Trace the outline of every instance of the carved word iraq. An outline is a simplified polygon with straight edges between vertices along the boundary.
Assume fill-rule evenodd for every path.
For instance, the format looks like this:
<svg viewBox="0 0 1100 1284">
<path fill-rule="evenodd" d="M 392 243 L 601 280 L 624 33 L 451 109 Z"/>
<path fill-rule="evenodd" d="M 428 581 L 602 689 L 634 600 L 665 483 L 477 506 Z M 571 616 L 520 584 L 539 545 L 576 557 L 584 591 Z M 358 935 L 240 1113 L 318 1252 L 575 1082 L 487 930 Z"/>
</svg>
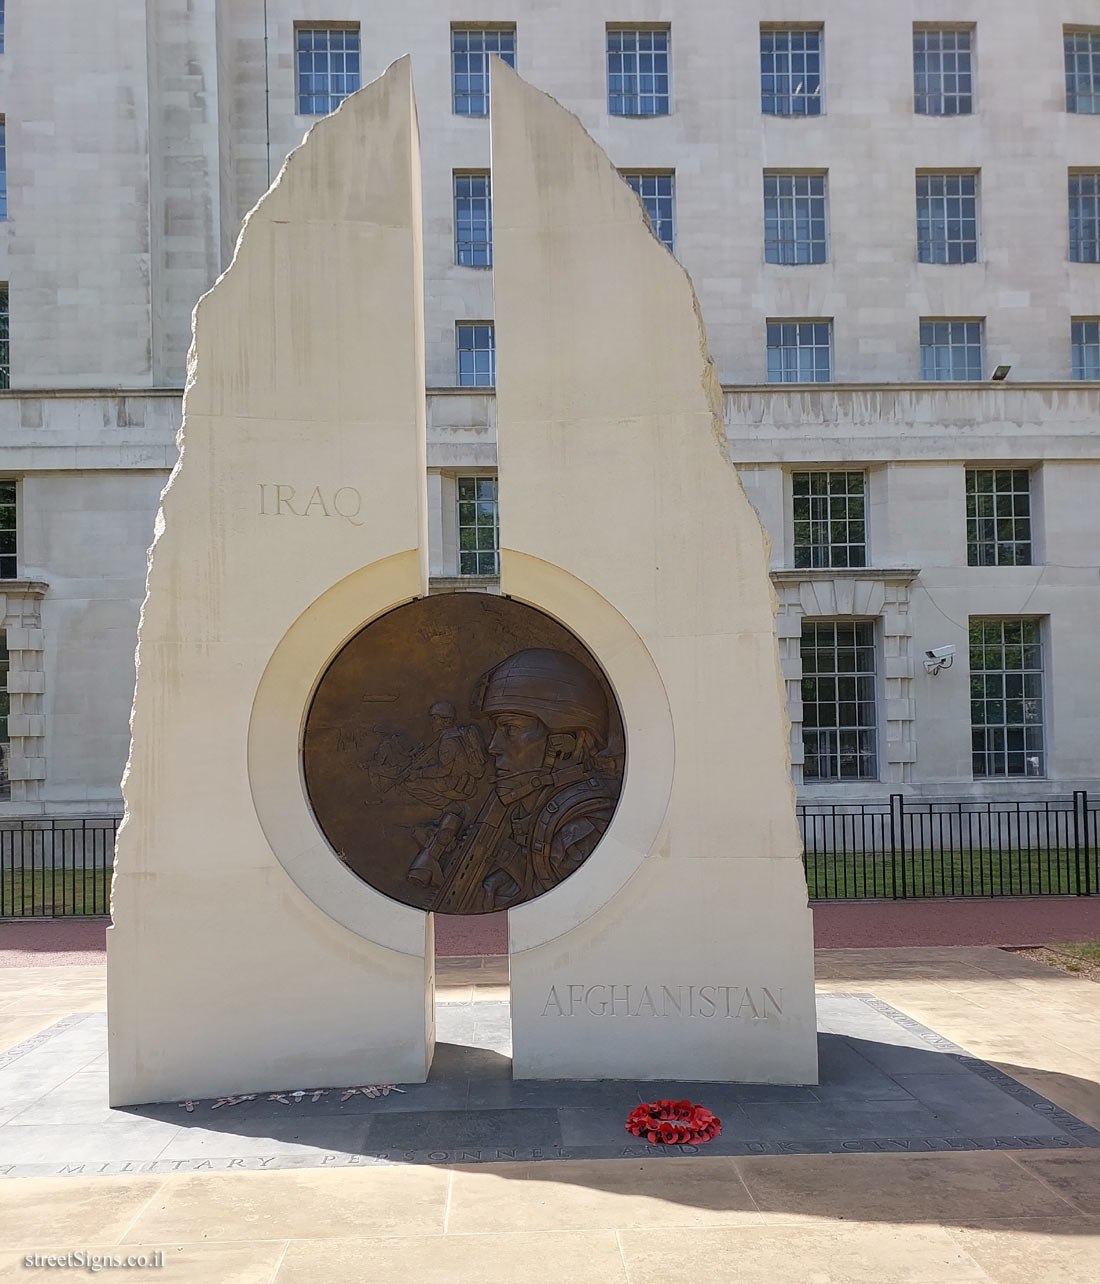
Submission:
<svg viewBox="0 0 1100 1284">
<path fill-rule="evenodd" d="M 599 680 L 582 662 L 560 650 L 528 649 L 514 653 L 484 676 L 474 707 L 490 722 L 491 735 L 474 722 L 461 722 L 452 703 L 439 700 L 428 707 L 431 732 L 422 745 L 411 745 L 406 734 L 376 726 L 377 744 L 363 764 L 373 787 L 372 803 L 382 803 L 392 791 L 434 810 L 434 816 L 414 829 L 418 849 L 407 870 L 408 881 L 431 893 L 430 910 L 463 915 L 511 907 L 544 893 L 577 869 L 593 850 L 610 822 L 620 790 L 621 770 L 602 756 L 608 741 L 608 703 Z M 483 789 L 488 774 L 492 787 L 475 813 L 469 804 Z"/>
<path fill-rule="evenodd" d="M 259 483 L 259 516 L 338 517 L 358 527 L 364 524 L 360 519 L 363 505 L 362 495 L 358 489 L 348 486 L 327 489 L 317 486 L 310 488 L 297 488 L 288 484 Z"/>
</svg>

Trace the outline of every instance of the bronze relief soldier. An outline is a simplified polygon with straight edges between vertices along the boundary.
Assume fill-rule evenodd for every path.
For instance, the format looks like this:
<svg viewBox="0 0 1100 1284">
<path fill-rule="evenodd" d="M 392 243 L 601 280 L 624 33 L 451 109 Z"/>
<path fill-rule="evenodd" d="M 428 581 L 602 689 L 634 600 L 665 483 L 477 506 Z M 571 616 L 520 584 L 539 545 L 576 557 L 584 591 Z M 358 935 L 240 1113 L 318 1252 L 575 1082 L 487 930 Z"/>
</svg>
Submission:
<svg viewBox="0 0 1100 1284">
<path fill-rule="evenodd" d="M 472 822 L 463 828 L 454 812 L 445 813 L 428 843 L 413 863 L 409 876 L 422 883 L 426 866 L 431 868 L 430 886 L 438 885 L 430 908 L 438 913 L 473 914 L 506 908 L 544 893 L 574 871 L 593 850 L 609 824 L 618 797 L 618 782 L 608 775 L 599 755 L 607 746 L 608 709 L 601 683 L 585 665 L 562 651 L 530 648 L 510 656 L 486 676 L 479 710 L 492 720 L 493 733 L 488 750 L 496 765 L 495 787 Z M 431 846 L 430 862 L 421 859 Z"/>
<path fill-rule="evenodd" d="M 512 907 L 543 894 L 574 872 L 594 851 L 610 822 L 622 787 L 625 744 L 623 721 L 613 690 L 589 651 L 563 625 L 530 606 L 494 594 L 436 594 L 396 607 L 360 629 L 328 663 L 311 700 L 303 732 L 303 775 L 312 810 L 336 857 L 378 892 L 425 912 L 479 914 Z"/>
</svg>

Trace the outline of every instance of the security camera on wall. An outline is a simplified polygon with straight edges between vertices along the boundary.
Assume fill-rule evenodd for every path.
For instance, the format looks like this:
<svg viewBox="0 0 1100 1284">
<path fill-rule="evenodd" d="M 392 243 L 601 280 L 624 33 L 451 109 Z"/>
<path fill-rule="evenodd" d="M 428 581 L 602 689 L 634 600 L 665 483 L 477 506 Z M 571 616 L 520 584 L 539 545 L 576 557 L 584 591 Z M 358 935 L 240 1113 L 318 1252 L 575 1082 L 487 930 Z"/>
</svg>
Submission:
<svg viewBox="0 0 1100 1284">
<path fill-rule="evenodd" d="M 926 650 L 924 664 L 927 672 L 932 675 L 937 674 L 942 669 L 951 668 L 957 648 L 953 645 L 949 644 L 935 648 Z"/>
</svg>

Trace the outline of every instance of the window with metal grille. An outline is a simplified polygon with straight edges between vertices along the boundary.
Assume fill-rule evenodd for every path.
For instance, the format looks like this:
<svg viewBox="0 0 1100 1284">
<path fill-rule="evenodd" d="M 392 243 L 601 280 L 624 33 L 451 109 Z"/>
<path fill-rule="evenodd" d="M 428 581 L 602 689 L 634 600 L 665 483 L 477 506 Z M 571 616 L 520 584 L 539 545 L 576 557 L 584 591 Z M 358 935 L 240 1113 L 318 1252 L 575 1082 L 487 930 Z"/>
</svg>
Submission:
<svg viewBox="0 0 1100 1284">
<path fill-rule="evenodd" d="M 794 564 L 796 568 L 861 567 L 867 565 L 866 524 L 866 478 L 862 471 L 820 471 L 792 473 Z"/>
<path fill-rule="evenodd" d="M 608 114 L 623 116 L 643 116 L 666 115 L 670 110 L 670 81 L 669 66 L 670 32 L 667 27 L 648 29 L 607 27 Z"/>
<path fill-rule="evenodd" d="M 9 312 L 9 288 L 7 283 L 0 283 L 0 388 L 5 389 L 10 388 Z"/>
<path fill-rule="evenodd" d="M 495 53 L 511 67 L 515 68 L 516 38 L 516 27 L 473 28 L 451 25 L 453 110 L 455 114 L 483 117 L 489 114 L 490 90 L 489 57 Z"/>
<path fill-rule="evenodd" d="M 923 263 L 968 263 L 977 261 L 977 174 L 918 174 L 916 178 L 916 203 L 918 260 Z"/>
<path fill-rule="evenodd" d="M 940 116 L 967 114 L 973 111 L 972 30 L 917 28 L 913 32 L 914 104 L 916 113 Z"/>
<path fill-rule="evenodd" d="M 673 171 L 660 172 L 622 172 L 622 177 L 641 199 L 645 207 L 655 234 L 670 251 L 674 251 L 675 217 L 675 180 Z"/>
<path fill-rule="evenodd" d="M 1072 377 L 1076 379 L 1100 380 L 1100 319 L 1082 319 L 1073 319 L 1071 327 Z"/>
<path fill-rule="evenodd" d="M 1036 619 L 984 619 L 971 617 L 969 627 L 973 772 L 975 777 L 1008 776 L 1044 776 L 1045 770 L 1043 695 L 1043 662 L 1040 621 Z"/>
<path fill-rule="evenodd" d="M 459 477 L 457 481 L 459 571 L 461 575 L 493 576 L 499 574 L 499 528 L 497 479 L 493 477 Z"/>
<path fill-rule="evenodd" d="M 484 267 L 492 266 L 492 217 L 491 182 L 489 173 L 456 173 L 453 177 L 455 244 L 455 261 L 458 265 Z"/>
<path fill-rule="evenodd" d="M 803 622 L 801 642 L 801 666 L 802 737 L 804 750 L 803 781 L 875 780 L 877 776 L 876 662 L 873 621 Z"/>
<path fill-rule="evenodd" d="M 1064 46 L 1066 89 L 1066 112 L 1094 114 L 1100 113 L 1100 29 L 1085 31 L 1064 31 Z"/>
<path fill-rule="evenodd" d="M 825 174 L 764 174 L 765 262 L 780 264 L 808 264 L 825 262 L 827 255 L 825 188 Z"/>
<path fill-rule="evenodd" d="M 920 326 L 921 380 L 940 381 L 972 381 L 982 379 L 982 320 L 960 320 L 922 320 Z"/>
<path fill-rule="evenodd" d="M 16 579 L 18 574 L 17 561 L 17 528 L 16 481 L 3 479 L 0 483 L 0 579 Z"/>
<path fill-rule="evenodd" d="M 831 378 L 831 346 L 832 322 L 827 320 L 768 320 L 767 325 L 767 377 L 769 383 L 812 382 L 828 382 Z"/>
<path fill-rule="evenodd" d="M 1069 259 L 1076 262 L 1100 262 L 1100 172 L 1070 173 L 1068 183 L 1069 225 Z"/>
<path fill-rule="evenodd" d="M 1032 560 L 1030 498 L 1030 474 L 1028 469 L 967 469 L 966 474 L 967 529 L 968 564 L 973 566 L 1030 565 Z"/>
<path fill-rule="evenodd" d="M 822 99 L 822 32 L 821 28 L 775 29 L 763 28 L 760 33 L 761 77 L 761 113 L 782 116 L 820 115 Z"/>
<path fill-rule="evenodd" d="M 332 111 L 348 96 L 360 88 L 360 33 L 358 26 L 346 28 L 322 27 L 296 27 L 297 91 L 297 112 L 301 115 L 325 115 Z"/>
<path fill-rule="evenodd" d="M 493 322 L 458 322 L 456 326 L 456 346 L 458 385 L 490 387 L 495 386 L 495 342 Z"/>
</svg>

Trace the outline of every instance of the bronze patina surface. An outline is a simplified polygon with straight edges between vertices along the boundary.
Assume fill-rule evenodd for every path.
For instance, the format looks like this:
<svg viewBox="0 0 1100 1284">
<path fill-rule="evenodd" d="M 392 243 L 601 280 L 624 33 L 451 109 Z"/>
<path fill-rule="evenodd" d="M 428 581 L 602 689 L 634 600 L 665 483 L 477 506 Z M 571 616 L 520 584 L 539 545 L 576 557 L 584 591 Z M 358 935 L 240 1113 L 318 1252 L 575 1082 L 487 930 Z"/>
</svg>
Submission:
<svg viewBox="0 0 1100 1284">
<path fill-rule="evenodd" d="M 303 748 L 306 789 L 317 820 L 337 855 L 357 875 L 390 898 L 427 911 L 472 915 L 512 907 L 543 894 L 576 870 L 593 851 L 610 822 L 621 790 L 625 755 L 622 718 L 610 685 L 588 650 L 550 616 L 507 598 L 468 592 L 427 597 L 395 609 L 363 628 L 334 658 L 320 681 L 306 720 Z"/>
</svg>

